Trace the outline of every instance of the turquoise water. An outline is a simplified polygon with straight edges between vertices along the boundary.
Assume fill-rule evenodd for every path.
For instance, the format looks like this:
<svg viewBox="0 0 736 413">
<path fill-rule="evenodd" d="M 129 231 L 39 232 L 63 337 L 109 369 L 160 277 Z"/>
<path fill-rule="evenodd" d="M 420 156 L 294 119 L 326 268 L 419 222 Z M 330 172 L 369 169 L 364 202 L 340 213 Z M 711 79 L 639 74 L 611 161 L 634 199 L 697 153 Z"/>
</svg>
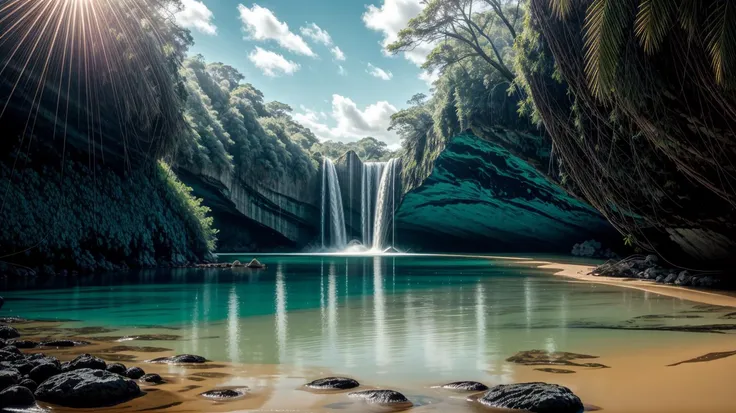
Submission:
<svg viewBox="0 0 736 413">
<path fill-rule="evenodd" d="M 643 291 L 569 281 L 512 261 L 487 259 L 415 256 L 371 257 L 313 256 L 260 256 L 268 270 L 232 269 L 176 269 L 40 282 L 33 284 L 4 286 L 5 303 L 0 316 L 70 320 L 65 327 L 102 326 L 117 330 L 107 334 L 122 336 L 160 332 L 182 336 L 176 341 L 134 341 L 125 344 L 159 346 L 201 355 L 213 360 L 304 367 L 323 367 L 331 371 L 391 382 L 463 378 L 504 381 L 513 370 L 504 359 L 522 350 L 570 351 L 599 355 L 706 340 L 705 334 L 620 329 L 634 327 L 704 324 L 715 324 L 719 313 L 698 311 L 696 304 Z M 251 256 L 226 256 L 223 260 L 250 260 Z M 637 317 L 651 315 L 665 316 L 673 318 L 642 319 Z"/>
</svg>

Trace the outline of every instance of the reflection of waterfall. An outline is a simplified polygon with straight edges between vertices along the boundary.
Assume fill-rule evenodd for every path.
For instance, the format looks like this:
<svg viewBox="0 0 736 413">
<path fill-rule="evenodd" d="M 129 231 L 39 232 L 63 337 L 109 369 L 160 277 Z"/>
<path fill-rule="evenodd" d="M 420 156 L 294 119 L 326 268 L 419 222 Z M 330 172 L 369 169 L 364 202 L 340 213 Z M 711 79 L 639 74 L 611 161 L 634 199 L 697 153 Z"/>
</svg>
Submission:
<svg viewBox="0 0 736 413">
<path fill-rule="evenodd" d="M 375 201 L 381 179 L 386 162 L 369 162 L 363 164 L 362 172 L 361 195 L 361 219 L 362 241 L 363 245 L 367 246 L 371 246 L 373 242 L 373 228 L 376 204 Z"/>
<path fill-rule="evenodd" d="M 375 250 L 383 250 L 386 238 L 390 235 L 390 239 L 393 246 L 395 239 L 395 227 L 394 216 L 396 204 L 395 192 L 396 173 L 400 163 L 400 159 L 391 159 L 386 165 L 382 173 L 381 179 L 376 200 L 372 248 Z"/>
<path fill-rule="evenodd" d="M 286 287 L 284 277 L 284 271 L 283 266 L 279 264 L 276 271 L 276 294 L 275 298 L 276 304 L 276 324 L 277 344 L 279 352 L 279 361 L 284 362 L 286 355 L 287 331 L 288 322 L 287 319 L 287 300 Z"/>
<path fill-rule="evenodd" d="M 330 159 L 324 158 L 323 165 L 321 215 L 321 238 L 322 248 L 331 247 L 341 249 L 347 247 L 347 238 L 341 192 L 335 165 Z M 326 233 L 326 228 L 329 218 L 329 234 L 331 242 L 327 244 Z"/>
<path fill-rule="evenodd" d="M 234 284 L 230 289 L 229 293 L 228 304 L 227 327 L 227 348 L 229 357 L 229 361 L 237 363 L 239 361 L 240 335 L 239 302 L 236 287 Z"/>
<path fill-rule="evenodd" d="M 374 310 L 375 334 L 376 366 L 384 366 L 390 363 L 388 348 L 386 325 L 386 301 L 384 293 L 384 281 L 382 271 L 382 263 L 380 257 L 374 257 Z"/>
<path fill-rule="evenodd" d="M 329 350 L 331 354 L 336 355 L 337 349 L 337 325 L 338 321 L 337 296 L 337 266 L 332 262 L 329 267 L 328 278 L 327 310 L 327 322 L 328 336 Z"/>
</svg>

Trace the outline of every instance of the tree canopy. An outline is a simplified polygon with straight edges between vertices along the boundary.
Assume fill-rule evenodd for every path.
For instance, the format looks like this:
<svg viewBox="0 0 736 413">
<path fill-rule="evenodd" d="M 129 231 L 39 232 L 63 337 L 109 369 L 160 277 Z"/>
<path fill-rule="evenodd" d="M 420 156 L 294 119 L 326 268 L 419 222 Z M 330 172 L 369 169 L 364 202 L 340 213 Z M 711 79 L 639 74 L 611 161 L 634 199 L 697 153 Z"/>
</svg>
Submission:
<svg viewBox="0 0 736 413">
<path fill-rule="evenodd" d="M 253 174 L 257 176 L 290 176 L 300 179 L 306 179 L 316 171 L 316 164 L 307 150 L 318 140 L 311 131 L 293 120 L 289 113 L 291 109 L 288 105 L 278 102 L 264 102 L 264 94 L 248 83 L 242 83 L 245 77 L 235 69 L 221 63 L 207 64 L 202 56 L 196 56 L 186 60 L 181 71 L 184 78 L 188 96 L 184 113 L 188 128 L 176 156 L 178 164 L 214 169 L 220 171 L 228 170 L 240 174 Z"/>
<path fill-rule="evenodd" d="M 385 161 L 398 156 L 398 153 L 389 149 L 387 144 L 372 137 L 367 137 L 355 142 L 351 142 L 345 143 L 337 141 L 326 141 L 314 144 L 311 149 L 312 153 L 318 156 L 323 156 L 332 159 L 336 159 L 343 155 L 350 150 L 354 151 L 364 162 Z"/>
</svg>

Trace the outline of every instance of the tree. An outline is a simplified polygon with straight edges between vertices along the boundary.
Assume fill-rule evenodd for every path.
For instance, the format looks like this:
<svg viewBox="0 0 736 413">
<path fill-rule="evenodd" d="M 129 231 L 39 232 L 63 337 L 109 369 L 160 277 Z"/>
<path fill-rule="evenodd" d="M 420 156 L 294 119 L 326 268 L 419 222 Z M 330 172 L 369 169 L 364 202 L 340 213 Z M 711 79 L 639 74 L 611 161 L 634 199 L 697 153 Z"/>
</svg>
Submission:
<svg viewBox="0 0 736 413">
<path fill-rule="evenodd" d="M 271 101 L 266 104 L 266 109 L 272 116 L 277 117 L 288 116 L 293 110 L 289 105 L 281 102 L 275 101 Z"/>
<path fill-rule="evenodd" d="M 605 98 L 613 87 L 621 62 L 628 33 L 633 30 L 645 52 L 650 55 L 655 54 L 668 36 L 679 30 L 684 31 L 692 45 L 708 51 L 716 83 L 731 88 L 736 86 L 734 74 L 736 67 L 736 3 L 729 0 L 595 0 L 590 2 L 585 17 L 584 32 L 586 55 L 586 74 L 595 97 Z M 559 19 L 567 19 L 575 8 L 575 0 L 549 0 L 552 11 Z"/>
<path fill-rule="evenodd" d="M 517 27 L 521 11 L 521 0 L 429 0 L 421 14 L 409 21 L 408 27 L 399 32 L 398 40 L 388 46 L 388 50 L 393 53 L 413 50 L 422 45 L 437 45 L 425 64 L 425 68 L 437 67 L 441 69 L 469 58 L 480 58 L 510 82 L 516 77 L 508 64 L 509 60 L 504 56 L 504 47 L 511 47 L 517 35 Z M 492 28 L 503 27 L 506 32 L 503 37 L 497 35 Z"/>
</svg>

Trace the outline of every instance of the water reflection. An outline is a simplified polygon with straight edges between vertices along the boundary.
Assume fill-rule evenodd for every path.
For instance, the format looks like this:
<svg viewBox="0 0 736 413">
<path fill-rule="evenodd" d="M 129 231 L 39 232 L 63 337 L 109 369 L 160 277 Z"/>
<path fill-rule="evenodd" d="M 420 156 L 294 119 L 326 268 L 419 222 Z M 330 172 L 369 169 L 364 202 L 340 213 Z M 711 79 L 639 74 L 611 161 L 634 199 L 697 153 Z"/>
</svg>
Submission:
<svg viewBox="0 0 736 413">
<path fill-rule="evenodd" d="M 276 332 L 278 352 L 278 356 L 279 360 L 284 360 L 287 352 L 287 331 L 288 327 L 287 314 L 287 297 L 285 279 L 284 266 L 280 263 L 277 267 L 276 276 L 276 292 L 275 296 L 276 322 Z"/>
<path fill-rule="evenodd" d="M 382 272 L 382 263 L 380 257 L 374 257 L 373 262 L 373 273 L 374 303 L 373 307 L 374 323 L 374 335 L 375 361 L 377 366 L 384 366 L 388 364 L 390 360 L 389 358 L 386 325 L 386 307 L 384 287 L 384 280 Z"/>
<path fill-rule="evenodd" d="M 504 360 L 519 350 L 539 349 L 584 352 L 594 348 L 627 344 L 633 332 L 576 328 L 586 323 L 619 324 L 642 314 L 670 314 L 689 309 L 689 303 L 641 292 L 598 286 L 593 293 L 587 285 L 569 283 L 528 272 L 509 274 L 485 260 L 477 263 L 430 258 L 364 257 L 270 258 L 269 271 L 233 270 L 183 270 L 143 273 L 127 285 L 115 279 L 103 279 L 115 288 L 94 285 L 69 289 L 10 292 L 4 310 L 20 308 L 25 317 L 53 317 L 82 319 L 90 325 L 133 327 L 163 325 L 178 328 L 184 340 L 158 343 L 179 352 L 200 354 L 212 360 L 321 367 L 341 374 L 359 374 L 370 382 L 389 384 L 406 380 L 473 379 L 500 382 L 513 381 L 513 367 Z M 662 319 L 660 323 L 713 323 L 706 316 L 696 321 Z M 641 338 L 636 345 L 646 345 L 647 341 Z"/>
<path fill-rule="evenodd" d="M 239 362 L 240 360 L 239 354 L 240 336 L 239 309 L 239 303 L 236 286 L 234 284 L 230 289 L 228 304 L 227 333 L 227 343 L 229 359 L 234 362 Z"/>
</svg>

